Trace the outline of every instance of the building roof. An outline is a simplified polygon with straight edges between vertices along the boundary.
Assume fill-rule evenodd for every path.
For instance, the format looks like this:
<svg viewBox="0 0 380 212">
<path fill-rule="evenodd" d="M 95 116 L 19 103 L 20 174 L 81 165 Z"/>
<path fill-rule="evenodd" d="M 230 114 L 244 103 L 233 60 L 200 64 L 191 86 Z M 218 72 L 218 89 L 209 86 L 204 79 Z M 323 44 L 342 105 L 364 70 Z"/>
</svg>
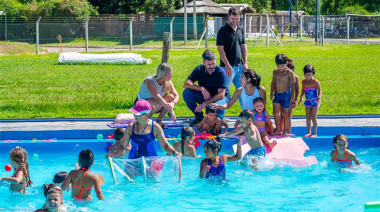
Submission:
<svg viewBox="0 0 380 212">
<path fill-rule="evenodd" d="M 196 13 L 199 14 L 228 14 L 228 10 L 227 10 L 223 8 L 218 4 L 210 0 L 197 0 L 196 3 Z M 189 2 L 187 5 L 187 14 L 193 14 L 193 2 Z M 179 14 L 183 14 L 184 12 L 184 7 L 182 7 L 174 12 L 174 13 Z"/>
<path fill-rule="evenodd" d="M 237 7 L 238 7 L 241 12 L 244 13 L 253 13 L 255 12 L 255 8 L 254 10 L 249 4 L 234 4 L 220 3 L 219 5 L 223 8 L 227 10 L 228 11 L 232 6 Z"/>
</svg>

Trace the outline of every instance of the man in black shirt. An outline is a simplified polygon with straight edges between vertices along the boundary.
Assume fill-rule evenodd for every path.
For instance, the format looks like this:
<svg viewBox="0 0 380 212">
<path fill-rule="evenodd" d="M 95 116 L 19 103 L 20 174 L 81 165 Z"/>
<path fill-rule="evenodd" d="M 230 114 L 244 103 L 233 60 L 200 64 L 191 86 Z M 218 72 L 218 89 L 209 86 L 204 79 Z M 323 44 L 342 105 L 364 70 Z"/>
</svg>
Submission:
<svg viewBox="0 0 380 212">
<path fill-rule="evenodd" d="M 227 87 L 229 88 L 232 81 L 236 89 L 241 87 L 240 80 L 240 76 L 243 70 L 248 69 L 247 56 L 248 53 L 247 48 L 245 41 L 244 32 L 242 28 L 238 25 L 240 20 L 240 13 L 239 9 L 235 7 L 230 7 L 228 14 L 228 20 L 226 24 L 220 28 L 217 34 L 217 39 L 216 43 L 217 47 L 220 57 L 220 67 L 224 69 L 227 76 Z M 241 102 L 240 97 L 239 100 Z"/>
<path fill-rule="evenodd" d="M 203 64 L 196 67 L 186 80 L 184 84 L 183 98 L 186 103 L 188 107 L 194 114 L 196 118 L 189 124 L 192 126 L 197 125 L 203 119 L 203 115 L 202 111 L 208 104 L 213 103 L 220 105 L 227 103 L 229 101 L 230 97 L 229 89 L 226 85 L 226 76 L 224 71 L 220 67 L 216 66 L 216 57 L 215 53 L 210 50 L 206 50 L 202 55 L 203 59 Z M 217 110 L 217 117 L 222 119 L 224 118 L 225 110 Z M 198 80 L 198 85 L 194 84 Z"/>
</svg>

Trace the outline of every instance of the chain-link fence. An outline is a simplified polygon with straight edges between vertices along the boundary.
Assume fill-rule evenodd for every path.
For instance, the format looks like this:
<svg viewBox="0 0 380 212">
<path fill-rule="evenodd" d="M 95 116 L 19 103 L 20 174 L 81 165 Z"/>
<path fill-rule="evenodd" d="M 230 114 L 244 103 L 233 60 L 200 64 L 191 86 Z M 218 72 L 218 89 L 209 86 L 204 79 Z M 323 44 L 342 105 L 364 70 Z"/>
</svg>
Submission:
<svg viewBox="0 0 380 212">
<path fill-rule="evenodd" d="M 347 39 L 374 38 L 380 38 L 380 15 L 356 15 L 348 14 L 345 15 L 321 16 L 320 20 L 316 24 L 316 18 L 315 16 L 302 16 L 300 21 L 302 24 L 302 35 L 306 37 L 315 38 L 316 34 L 316 25 L 317 24 L 319 32 L 317 36 L 322 39 L 322 37 L 330 39 Z"/>
</svg>

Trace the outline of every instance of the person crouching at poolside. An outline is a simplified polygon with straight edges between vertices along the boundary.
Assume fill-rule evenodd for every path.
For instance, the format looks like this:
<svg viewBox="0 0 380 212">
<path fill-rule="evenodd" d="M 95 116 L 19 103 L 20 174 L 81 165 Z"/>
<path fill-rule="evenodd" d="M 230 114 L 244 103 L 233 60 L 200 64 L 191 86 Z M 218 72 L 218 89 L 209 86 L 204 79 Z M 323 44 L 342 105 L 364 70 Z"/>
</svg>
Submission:
<svg viewBox="0 0 380 212">
<path fill-rule="evenodd" d="M 35 212 L 61 212 L 60 207 L 62 206 L 63 202 L 63 193 L 61 189 L 58 185 L 54 184 L 44 184 L 43 186 L 45 198 L 45 204 L 46 208 L 36 210 Z"/>
<path fill-rule="evenodd" d="M 244 157 L 244 159 L 248 159 L 252 158 L 252 164 L 249 160 L 248 163 L 255 169 L 253 170 L 258 170 L 257 165 L 259 158 L 261 158 L 265 157 L 266 152 L 265 148 L 261 139 L 260 133 L 256 126 L 254 125 L 252 121 L 253 117 L 253 113 L 249 110 L 243 110 L 239 115 L 239 119 L 241 122 L 241 127 L 235 131 L 231 132 L 232 133 L 224 134 L 220 135 L 220 137 L 225 137 L 233 135 L 238 135 L 243 132 L 248 144 L 252 148 Z"/>
<path fill-rule="evenodd" d="M 78 162 L 80 169 L 71 171 L 61 186 L 61 190 L 66 190 L 70 183 L 72 186 L 72 192 L 71 194 L 72 198 L 87 200 L 91 200 L 91 192 L 93 187 L 99 200 L 105 200 L 100 187 L 101 185 L 101 177 L 91 172 L 90 169 L 94 162 L 94 155 L 91 149 L 86 149 L 88 150 L 83 150 L 79 153 L 79 157 Z"/>
<path fill-rule="evenodd" d="M 356 165 L 360 165 L 360 163 L 356 156 L 352 151 L 348 150 L 348 138 L 346 135 L 340 134 L 333 138 L 333 142 L 335 149 L 330 153 L 331 161 L 336 164 L 346 167 L 350 167 L 352 165 L 352 161 L 354 161 Z"/>
<path fill-rule="evenodd" d="M 124 135 L 125 129 L 121 128 L 116 128 L 114 131 L 114 135 L 115 143 L 111 145 L 109 149 L 109 153 L 111 153 L 115 151 L 117 149 L 121 147 L 121 139 L 122 139 Z M 124 158 L 126 154 L 126 152 L 129 152 L 131 148 L 131 144 L 129 144 L 127 148 L 118 154 L 113 157 L 118 158 Z"/>
<path fill-rule="evenodd" d="M 235 155 L 218 155 L 222 147 L 221 143 L 213 139 L 206 142 L 204 146 L 204 151 L 206 158 L 201 161 L 200 168 L 200 172 L 199 176 L 201 179 L 206 178 L 206 179 L 210 179 L 210 178 L 222 180 L 226 179 L 225 172 L 226 172 L 225 167 L 225 163 L 228 161 L 236 161 L 241 159 L 241 151 L 242 153 L 241 145 L 243 139 L 245 139 L 241 136 L 237 145 L 237 150 Z"/>
<path fill-rule="evenodd" d="M 11 150 L 9 154 L 10 164 L 11 162 L 12 167 L 14 167 L 14 174 L 10 177 L 6 177 L 0 178 L 0 182 L 2 181 L 6 181 L 11 183 L 10 186 L 10 190 L 19 192 L 23 193 L 27 192 L 25 190 L 26 187 L 31 185 L 32 184 L 32 180 L 30 179 L 29 172 L 29 166 L 27 154 L 25 150 L 17 146 L 17 147 Z"/>
<path fill-rule="evenodd" d="M 228 124 L 226 123 L 221 119 L 217 117 L 217 108 L 211 105 L 207 105 L 206 108 L 206 117 L 202 119 L 202 120 L 199 124 L 196 129 L 199 134 L 205 134 L 210 133 L 214 135 L 217 135 L 221 133 L 223 125 L 225 127 L 224 132 L 225 133 L 227 133 L 228 129 Z"/>
<path fill-rule="evenodd" d="M 181 141 L 178 141 L 173 144 L 173 146 L 175 150 L 182 153 L 182 156 L 189 157 L 193 157 L 198 158 L 202 156 L 198 155 L 197 157 L 196 152 L 195 146 L 191 144 L 194 140 L 195 136 L 195 132 L 193 128 L 189 127 L 183 127 L 181 131 Z"/>
</svg>

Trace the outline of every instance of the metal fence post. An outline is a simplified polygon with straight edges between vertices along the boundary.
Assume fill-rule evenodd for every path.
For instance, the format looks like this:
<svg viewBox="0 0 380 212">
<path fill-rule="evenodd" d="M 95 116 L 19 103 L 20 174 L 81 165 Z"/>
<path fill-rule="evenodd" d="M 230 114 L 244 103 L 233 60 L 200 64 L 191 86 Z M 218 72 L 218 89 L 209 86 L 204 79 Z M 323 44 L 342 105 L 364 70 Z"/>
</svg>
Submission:
<svg viewBox="0 0 380 212">
<path fill-rule="evenodd" d="M 269 47 L 269 30 L 270 32 L 269 26 L 270 28 L 269 23 L 269 17 L 267 13 L 266 16 L 266 26 L 267 30 L 266 35 L 266 46 Z"/>
<path fill-rule="evenodd" d="M 88 51 L 88 26 L 89 18 L 87 18 L 85 22 L 85 47 L 87 53 Z"/>
<path fill-rule="evenodd" d="M 4 30 L 5 34 L 5 41 L 7 41 L 7 13 L 5 9 L 4 13 L 5 17 L 5 32 Z"/>
<path fill-rule="evenodd" d="M 350 25 L 349 27 L 350 20 L 350 16 L 348 16 L 347 21 L 347 43 L 349 43 L 349 39 Z"/>
<path fill-rule="evenodd" d="M 262 15 L 260 15 L 259 22 L 259 32 L 261 35 L 262 29 Z"/>
<path fill-rule="evenodd" d="M 324 37 L 325 39 L 324 35 L 325 37 L 324 31 L 325 33 L 325 20 L 324 16 L 321 16 L 322 22 L 322 46 L 324 46 Z"/>
<path fill-rule="evenodd" d="M 184 0 L 184 44 L 187 44 L 187 0 Z"/>
<path fill-rule="evenodd" d="M 206 18 L 205 29 L 205 48 L 208 48 L 208 23 L 209 17 L 207 14 Z"/>
<path fill-rule="evenodd" d="M 173 50 L 173 22 L 175 18 L 174 16 L 170 22 L 170 49 Z"/>
<path fill-rule="evenodd" d="M 39 52 L 39 23 L 41 19 L 41 18 L 40 16 L 37 20 L 36 25 L 36 53 L 38 56 Z"/>
<path fill-rule="evenodd" d="M 251 38 L 251 32 L 252 20 L 253 16 L 250 16 L 249 23 L 249 41 Z"/>
<path fill-rule="evenodd" d="M 300 39 L 302 42 L 303 30 L 303 16 L 301 16 L 300 23 Z"/>
<path fill-rule="evenodd" d="M 132 36 L 133 33 L 132 24 L 135 17 L 134 16 L 130 22 L 130 51 L 132 51 L 133 39 L 133 34 Z"/>
</svg>

